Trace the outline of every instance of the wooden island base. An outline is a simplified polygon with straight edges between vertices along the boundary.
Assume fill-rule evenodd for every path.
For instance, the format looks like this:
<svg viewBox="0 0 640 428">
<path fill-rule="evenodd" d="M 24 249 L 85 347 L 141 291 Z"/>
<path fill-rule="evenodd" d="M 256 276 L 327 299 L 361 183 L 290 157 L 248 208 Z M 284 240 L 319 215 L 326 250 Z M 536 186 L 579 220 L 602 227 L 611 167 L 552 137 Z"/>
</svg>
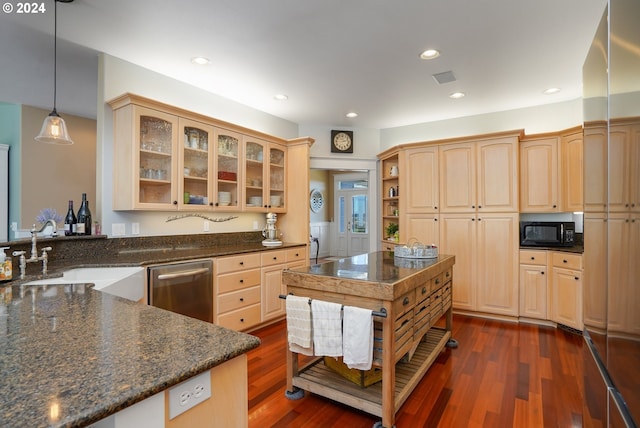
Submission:
<svg viewBox="0 0 640 428">
<path fill-rule="evenodd" d="M 396 413 L 412 392 L 451 339 L 452 316 L 451 303 L 453 256 L 441 256 L 436 259 L 412 260 L 407 264 L 405 260 L 394 259 L 392 252 L 377 252 L 366 255 L 367 261 L 358 256 L 321 265 L 284 271 L 282 277 L 288 293 L 309 298 L 362 307 L 388 313 L 386 318 L 376 317 L 376 324 L 382 327 L 382 352 L 374 352 L 374 367 L 382 368 L 382 381 L 367 387 L 361 387 L 325 365 L 323 358 L 319 357 L 310 360 L 291 351 L 287 351 L 287 388 L 286 395 L 290 398 L 299 398 L 306 391 L 332 399 L 383 419 L 374 426 L 383 427 L 394 427 Z M 444 327 L 434 325 L 443 315 L 445 319 Z"/>
</svg>

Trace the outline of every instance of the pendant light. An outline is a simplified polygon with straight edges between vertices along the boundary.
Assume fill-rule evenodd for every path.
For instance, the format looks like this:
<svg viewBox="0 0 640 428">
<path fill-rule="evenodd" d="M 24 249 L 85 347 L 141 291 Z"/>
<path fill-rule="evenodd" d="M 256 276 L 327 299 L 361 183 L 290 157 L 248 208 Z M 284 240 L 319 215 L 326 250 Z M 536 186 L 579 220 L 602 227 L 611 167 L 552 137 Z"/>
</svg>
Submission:
<svg viewBox="0 0 640 428">
<path fill-rule="evenodd" d="M 58 114 L 56 110 L 56 96 L 57 74 L 57 2 L 70 3 L 74 0 L 54 0 L 54 86 L 53 109 L 51 113 L 44 120 L 40 133 L 35 139 L 36 141 L 44 143 L 62 145 L 69 145 L 73 143 L 68 133 L 65 122 Z"/>
</svg>

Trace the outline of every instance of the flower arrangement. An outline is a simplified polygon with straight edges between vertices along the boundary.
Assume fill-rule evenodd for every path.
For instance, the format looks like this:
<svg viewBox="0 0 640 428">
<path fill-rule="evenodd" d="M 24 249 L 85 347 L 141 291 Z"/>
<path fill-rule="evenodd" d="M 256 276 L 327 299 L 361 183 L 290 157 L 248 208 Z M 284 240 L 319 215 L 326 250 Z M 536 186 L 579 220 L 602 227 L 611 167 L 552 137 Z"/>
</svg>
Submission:
<svg viewBox="0 0 640 428">
<path fill-rule="evenodd" d="M 36 221 L 43 224 L 49 220 L 54 220 L 57 224 L 61 224 L 63 221 L 63 217 L 53 208 L 45 208 L 40 211 L 39 216 L 36 216 Z"/>
</svg>

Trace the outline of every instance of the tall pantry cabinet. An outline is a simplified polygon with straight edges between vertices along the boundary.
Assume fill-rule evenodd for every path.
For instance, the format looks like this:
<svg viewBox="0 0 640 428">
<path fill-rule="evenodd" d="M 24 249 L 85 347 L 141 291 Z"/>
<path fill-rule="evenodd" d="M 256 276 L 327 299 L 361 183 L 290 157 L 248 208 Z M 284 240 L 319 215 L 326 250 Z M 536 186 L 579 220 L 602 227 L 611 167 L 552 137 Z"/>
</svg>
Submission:
<svg viewBox="0 0 640 428">
<path fill-rule="evenodd" d="M 393 221 L 396 217 L 389 217 L 390 203 L 399 208 L 397 219 L 400 229 L 400 245 L 418 242 L 437 245 L 441 254 L 456 255 L 454 270 L 456 285 L 453 290 L 453 306 L 456 310 L 482 312 L 511 316 L 518 316 L 519 245 L 518 184 L 518 148 L 521 130 L 473 137 L 404 145 L 380 154 L 382 169 L 382 215 L 385 221 Z M 395 184 L 395 178 L 389 178 L 390 160 L 398 160 L 400 197 L 389 198 L 388 187 Z M 393 249 L 383 241 L 382 249 Z"/>
</svg>

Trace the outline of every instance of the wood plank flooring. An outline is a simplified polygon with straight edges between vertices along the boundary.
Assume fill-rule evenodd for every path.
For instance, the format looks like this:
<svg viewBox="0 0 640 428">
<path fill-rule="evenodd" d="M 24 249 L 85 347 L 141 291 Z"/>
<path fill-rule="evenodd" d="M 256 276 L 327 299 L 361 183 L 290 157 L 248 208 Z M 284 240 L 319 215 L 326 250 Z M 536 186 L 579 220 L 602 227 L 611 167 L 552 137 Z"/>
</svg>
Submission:
<svg viewBox="0 0 640 428">
<path fill-rule="evenodd" d="M 588 352 L 581 335 L 554 328 L 524 324 L 516 324 L 471 317 L 454 315 L 453 336 L 459 343 L 458 349 L 447 349 L 441 353 L 426 375 L 396 415 L 396 428 L 506 427 L 581 427 L 583 395 L 583 352 Z M 286 325 L 283 321 L 252 333 L 262 339 L 262 345 L 248 353 L 249 409 L 249 428 L 282 427 L 372 427 L 379 418 L 309 393 L 299 400 L 289 400 L 285 396 Z"/>
</svg>

